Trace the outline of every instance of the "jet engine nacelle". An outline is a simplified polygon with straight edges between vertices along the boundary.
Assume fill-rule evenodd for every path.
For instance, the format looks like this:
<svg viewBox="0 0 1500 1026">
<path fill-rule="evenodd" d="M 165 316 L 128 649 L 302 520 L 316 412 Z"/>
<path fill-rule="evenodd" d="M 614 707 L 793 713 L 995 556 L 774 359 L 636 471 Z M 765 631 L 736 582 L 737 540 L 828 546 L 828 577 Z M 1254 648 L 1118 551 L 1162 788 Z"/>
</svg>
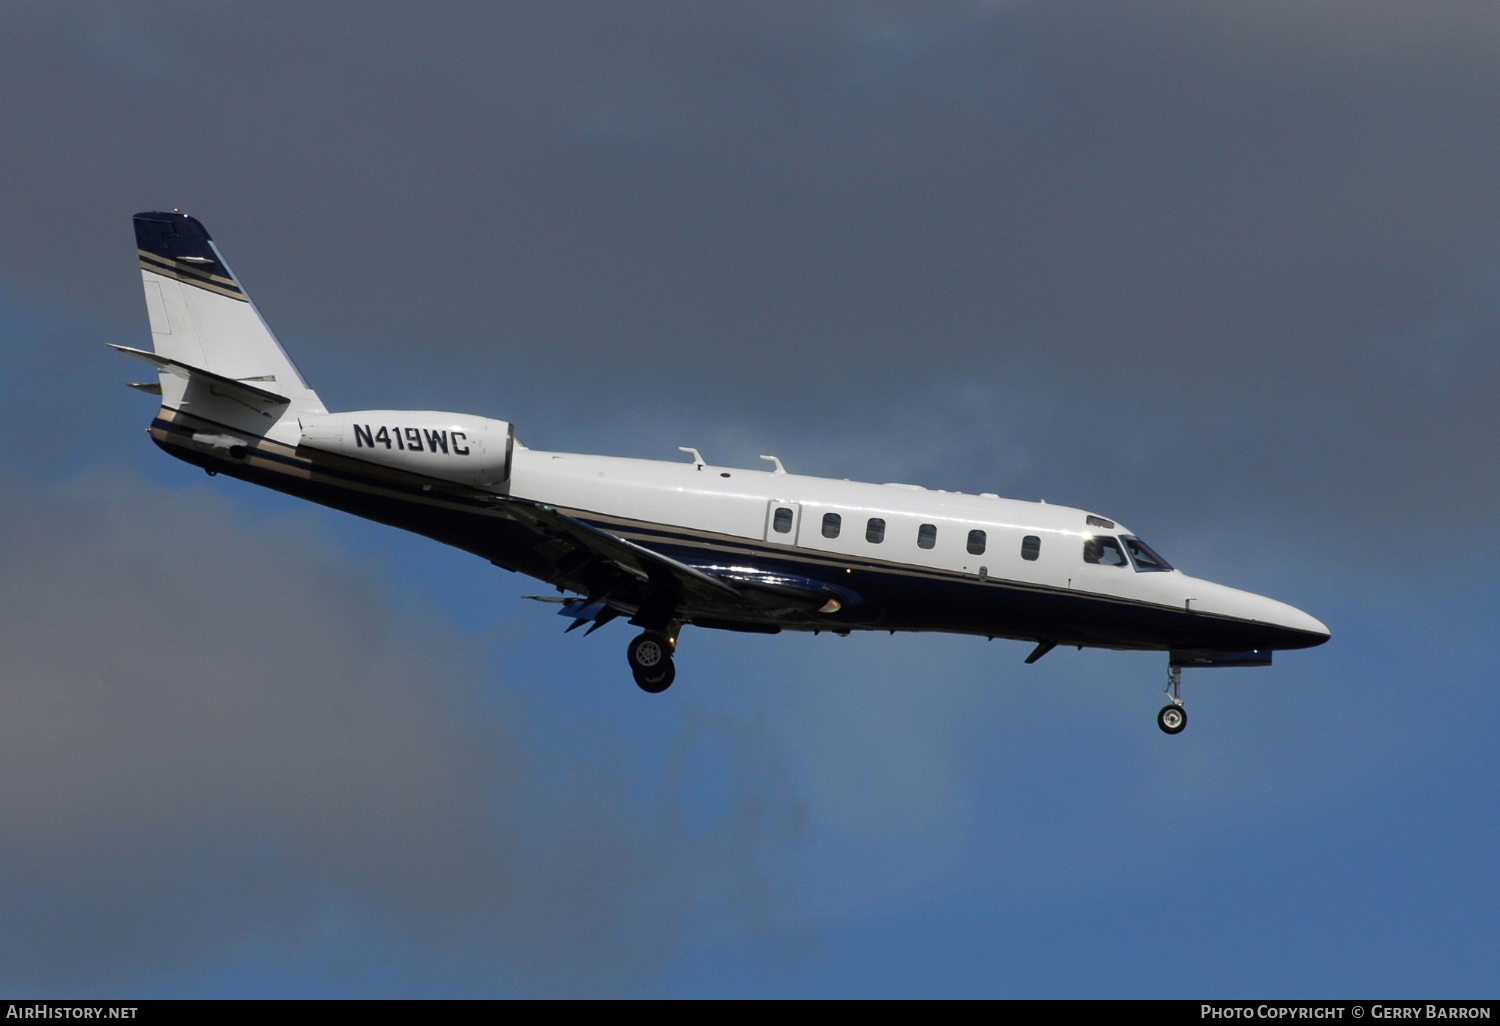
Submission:
<svg viewBox="0 0 1500 1026">
<path fill-rule="evenodd" d="M 506 422 L 470 415 L 431 411 L 370 410 L 302 417 L 300 445 L 460 484 L 483 488 L 497 488 L 509 479 L 514 440 L 514 427 Z"/>
</svg>

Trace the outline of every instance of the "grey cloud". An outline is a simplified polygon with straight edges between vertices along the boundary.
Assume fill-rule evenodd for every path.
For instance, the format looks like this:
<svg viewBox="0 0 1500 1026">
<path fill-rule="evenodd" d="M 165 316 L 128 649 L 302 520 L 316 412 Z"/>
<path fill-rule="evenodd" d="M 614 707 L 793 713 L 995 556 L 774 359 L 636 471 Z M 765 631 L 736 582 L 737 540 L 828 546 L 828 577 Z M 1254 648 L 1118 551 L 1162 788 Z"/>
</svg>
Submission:
<svg viewBox="0 0 1500 1026">
<path fill-rule="evenodd" d="M 756 859 L 784 839 L 785 795 L 754 739 L 727 742 L 736 786 L 711 822 L 684 829 L 669 799 L 656 812 L 631 812 L 630 786 L 656 786 L 585 751 L 558 754 L 511 728 L 522 708 L 482 664 L 483 648 L 330 549 L 331 540 L 282 517 L 257 527 L 234 523 L 223 502 L 198 491 L 171 491 L 95 470 L 87 481 L 54 488 L 11 473 L 0 482 L 9 526 L 0 548 L 0 820 L 0 959 L 12 988 L 71 986 L 211 964 L 253 941 L 283 949 L 314 933 L 335 910 L 449 974 L 452 960 L 473 966 L 468 981 L 549 992 L 622 987 L 672 954 L 686 910 L 710 894 L 753 917 L 766 900 Z M 731 727 L 707 723 L 684 731 L 682 745 L 711 742 Z"/>
<path fill-rule="evenodd" d="M 470 409 L 517 420 L 527 442 L 668 457 L 683 443 L 749 466 L 770 450 L 801 471 L 1043 497 L 1119 516 L 1188 569 L 1303 603 L 1312 569 L 1426 575 L 1495 504 L 1497 54 L 1494 5 L 1346 3 L 443 6 L 54 4 L 4 7 L 6 128 L 0 140 L 14 216 L 0 243 L 5 300 L 145 336 L 126 217 L 145 206 L 180 206 L 204 218 L 305 370 L 333 403 Z M 789 672 L 747 671 L 739 719 L 702 715 L 670 733 L 668 783 L 648 782 L 590 742 L 561 757 L 474 700 L 494 684 L 481 647 L 310 537 L 235 523 L 224 502 L 119 477 L 54 489 L 52 464 L 0 481 L 10 531 L 1 541 L 0 958 L 16 986 L 170 973 L 261 942 L 281 953 L 340 918 L 423 964 L 412 975 L 605 990 L 663 963 L 699 903 L 730 916 L 856 915 L 980 875 L 1059 891 L 1112 874 L 1149 872 L 1174 845 L 1204 843 L 1201 811 L 1275 808 L 1411 741 L 1410 721 L 1451 729 L 1482 686 L 1414 693 L 1410 680 L 1452 678 L 1448 663 L 1404 662 L 1375 690 L 1361 673 L 1356 727 L 1318 660 L 1358 658 L 1358 642 L 1305 654 L 1253 689 L 1194 692 L 1207 720 L 1229 695 L 1274 736 L 1182 790 L 1155 748 L 1139 689 L 1073 691 L 1066 730 L 1037 683 L 1156 681 L 1126 656 L 1059 653 L 1021 677 L 1016 646 L 900 638 L 903 664 L 869 642 L 775 639 Z M 141 398 L 105 382 L 131 373 L 63 331 L 23 325 L 15 334 L 6 422 L 49 460 L 139 427 Z M 683 661 L 724 659 L 757 641 L 701 637 Z M 976 716 L 972 680 L 1024 684 Z M 1416 588 L 1368 615 L 1393 624 L 1429 592 Z M 791 838 L 801 845 L 768 876 L 755 853 Z M 932 652 L 956 684 L 927 696 Z M 807 899 L 776 905 L 790 875 Z M 291 592 L 277 566 L 303 562 Z M 619 684 L 618 651 L 598 676 Z"/>
<path fill-rule="evenodd" d="M 1361 529 L 1387 542 L 1416 527 L 1445 530 L 1500 501 L 1495 482 L 1496 293 L 1500 77 L 1493 6 L 1451 2 L 1414 9 L 1399 4 L 1156 4 L 590 5 L 553 9 L 450 4 L 418 19 L 399 7 L 11 7 L 4 16 L 17 56 L 0 73 L 15 101 L 4 157 L 36 227 L 0 239 L 11 289 L 96 305 L 103 316 L 141 325 L 123 215 L 143 205 L 183 205 L 210 223 L 271 320 L 335 397 L 400 401 L 413 390 L 494 413 L 610 410 L 625 421 L 670 405 L 708 422 L 727 416 L 773 438 L 850 438 L 922 420 L 926 436 L 963 444 L 975 429 L 1019 439 L 1037 473 L 1019 495 L 1085 481 L 1089 503 L 1170 518 L 1187 500 L 1194 520 L 1244 516 L 1288 524 L 1314 548 L 1355 508 Z M 956 424 L 935 397 L 957 391 L 992 396 L 995 416 Z M 993 475 L 981 458 L 943 473 Z M 547 445 L 545 418 L 522 432 Z"/>
</svg>

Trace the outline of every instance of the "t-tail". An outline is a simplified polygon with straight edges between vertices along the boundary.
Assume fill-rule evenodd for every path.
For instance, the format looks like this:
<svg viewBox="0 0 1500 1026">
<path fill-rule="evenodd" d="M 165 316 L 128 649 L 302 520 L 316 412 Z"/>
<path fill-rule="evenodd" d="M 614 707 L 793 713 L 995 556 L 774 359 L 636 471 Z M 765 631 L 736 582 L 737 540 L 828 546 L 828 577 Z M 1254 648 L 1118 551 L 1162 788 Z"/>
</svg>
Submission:
<svg viewBox="0 0 1500 1026">
<path fill-rule="evenodd" d="M 134 225 L 153 346 L 152 352 L 120 346 L 113 347 L 155 365 L 159 382 L 133 386 L 162 396 L 163 417 L 169 420 L 177 413 L 189 414 L 196 420 L 230 429 L 225 437 L 239 433 L 296 443 L 299 419 L 327 412 L 315 392 L 308 386 L 250 300 L 207 231 L 197 219 L 175 211 L 136 213 Z M 195 431 L 210 449 L 215 431 Z"/>
<path fill-rule="evenodd" d="M 435 479 L 489 492 L 504 487 L 516 443 L 509 423 L 471 415 L 428 411 L 359 411 L 331 414 L 302 377 L 252 303 L 202 223 L 176 211 L 137 213 L 134 222 L 153 350 L 112 346 L 157 368 L 158 381 L 131 383 L 135 388 L 161 397 L 161 408 L 151 427 L 151 437 L 169 453 L 214 473 L 224 472 L 304 495 L 310 484 L 345 486 L 375 466 L 412 477 L 416 489 Z M 310 497 L 334 503 L 325 489 Z"/>
</svg>

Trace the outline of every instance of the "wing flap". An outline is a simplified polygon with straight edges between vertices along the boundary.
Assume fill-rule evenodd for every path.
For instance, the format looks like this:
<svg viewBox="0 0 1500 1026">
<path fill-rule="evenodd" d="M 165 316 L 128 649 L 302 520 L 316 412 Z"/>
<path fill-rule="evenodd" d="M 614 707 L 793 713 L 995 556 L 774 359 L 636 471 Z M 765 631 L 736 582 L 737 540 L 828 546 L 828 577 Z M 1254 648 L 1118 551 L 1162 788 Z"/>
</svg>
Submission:
<svg viewBox="0 0 1500 1026">
<path fill-rule="evenodd" d="M 785 618 L 822 622 L 833 628 L 841 621 L 835 615 L 863 604 L 863 597 L 849 588 L 821 580 L 746 566 L 692 565 L 637 544 L 541 502 L 496 496 L 495 506 L 539 535 L 537 548 L 556 569 L 549 580 L 588 596 L 564 604 L 564 616 L 606 605 L 627 610 L 666 607 L 701 625 L 740 630 L 777 630 Z"/>
<path fill-rule="evenodd" d="M 729 581 L 615 535 L 562 512 L 549 505 L 528 500 L 510 498 L 501 500 L 506 513 L 542 534 L 563 539 L 594 558 L 605 562 L 657 590 L 672 592 L 689 599 L 699 595 L 715 605 L 744 598 L 742 591 Z"/>
</svg>

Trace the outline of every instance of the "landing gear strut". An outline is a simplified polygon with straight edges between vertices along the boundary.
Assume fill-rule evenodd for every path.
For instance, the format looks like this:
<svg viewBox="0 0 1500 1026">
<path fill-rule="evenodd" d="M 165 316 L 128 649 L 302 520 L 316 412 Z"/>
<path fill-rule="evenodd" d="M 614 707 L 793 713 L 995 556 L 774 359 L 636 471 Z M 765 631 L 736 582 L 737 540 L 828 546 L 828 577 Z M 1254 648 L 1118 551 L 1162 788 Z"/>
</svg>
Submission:
<svg viewBox="0 0 1500 1026">
<path fill-rule="evenodd" d="M 627 649 L 627 656 L 635 682 L 642 690 L 653 694 L 665 691 L 675 679 L 675 667 L 672 660 L 675 640 L 662 633 L 648 630 L 631 641 Z"/>
<path fill-rule="evenodd" d="M 1159 728 L 1166 734 L 1173 735 L 1181 733 L 1187 723 L 1187 712 L 1180 697 L 1181 667 L 1171 666 L 1165 690 L 1171 702 L 1159 711 L 1157 718 Z"/>
</svg>

